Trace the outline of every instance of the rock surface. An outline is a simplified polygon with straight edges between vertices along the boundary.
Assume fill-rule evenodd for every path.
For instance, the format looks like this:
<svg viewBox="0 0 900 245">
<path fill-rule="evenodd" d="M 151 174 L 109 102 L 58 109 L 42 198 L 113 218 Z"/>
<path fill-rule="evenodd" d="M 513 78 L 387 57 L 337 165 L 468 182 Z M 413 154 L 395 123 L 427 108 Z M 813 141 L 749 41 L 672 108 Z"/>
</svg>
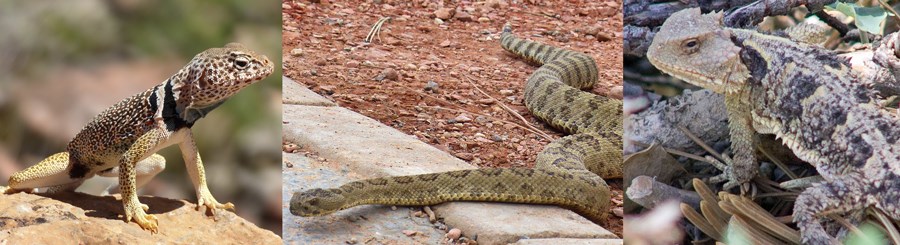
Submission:
<svg viewBox="0 0 900 245">
<path fill-rule="evenodd" d="M 154 214 L 159 220 L 159 234 L 153 234 L 140 228 L 137 224 L 130 222 L 126 223 L 122 217 L 123 209 L 118 195 L 101 197 L 71 192 L 50 195 L 19 193 L 0 197 L 0 244 L 160 244 L 183 243 L 194 244 L 221 243 L 254 244 L 282 244 L 281 237 L 268 230 L 262 229 L 229 211 L 221 211 L 210 217 L 203 208 L 197 212 L 195 203 L 158 197 L 141 196 L 140 201 L 150 207 L 149 214 Z"/>
</svg>

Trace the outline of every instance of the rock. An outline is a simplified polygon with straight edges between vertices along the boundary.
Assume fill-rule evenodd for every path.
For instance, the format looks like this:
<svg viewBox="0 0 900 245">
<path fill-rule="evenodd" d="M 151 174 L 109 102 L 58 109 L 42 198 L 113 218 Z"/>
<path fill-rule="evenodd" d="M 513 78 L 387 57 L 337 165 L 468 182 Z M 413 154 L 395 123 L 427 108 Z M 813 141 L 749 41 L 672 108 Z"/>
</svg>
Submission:
<svg viewBox="0 0 900 245">
<path fill-rule="evenodd" d="M 613 16 L 619 13 L 618 9 L 614 7 L 603 7 L 598 10 L 601 16 L 608 17 Z"/>
<path fill-rule="evenodd" d="M 476 20 L 479 22 L 488 22 L 491 20 L 487 17 L 480 17 Z"/>
<path fill-rule="evenodd" d="M 610 97 L 621 99 L 623 98 L 624 88 L 623 86 L 619 85 L 610 88 L 608 95 Z"/>
<path fill-rule="evenodd" d="M 447 8 L 440 8 L 434 12 L 435 17 L 442 20 L 447 20 L 453 17 L 453 9 Z"/>
<path fill-rule="evenodd" d="M 514 90 L 504 89 L 503 89 L 499 91 L 500 94 L 505 96 L 509 96 L 514 94 L 515 92 Z"/>
<path fill-rule="evenodd" d="M 457 20 L 464 21 L 473 21 L 473 19 L 472 15 L 465 11 L 461 10 L 457 10 L 455 15 L 454 16 Z"/>
<path fill-rule="evenodd" d="M 485 105 L 490 105 L 495 103 L 496 101 L 494 99 L 488 98 L 484 98 L 486 99 L 480 99 L 476 101 L 477 103 Z"/>
<path fill-rule="evenodd" d="M 359 67 L 360 63 L 360 62 L 353 60 L 346 62 L 345 66 L 349 68 L 355 68 Z"/>
<path fill-rule="evenodd" d="M 403 230 L 402 233 L 407 236 L 416 236 L 414 235 L 418 234 L 418 232 L 413 230 Z"/>
<path fill-rule="evenodd" d="M 415 64 L 409 63 L 404 66 L 404 69 L 409 70 L 417 70 L 418 68 Z"/>
<path fill-rule="evenodd" d="M 399 74 L 395 69 L 391 68 L 385 68 L 381 73 L 374 78 L 374 80 L 379 81 L 386 80 L 390 80 L 397 81 L 399 78 Z"/>
<path fill-rule="evenodd" d="M 435 18 L 434 21 L 435 24 L 440 25 L 444 24 L 444 21 L 439 18 Z M 428 27 L 421 27 L 418 29 L 422 30 L 420 29 L 426 28 Z M 431 32 L 429 31 L 431 30 L 427 31 L 425 32 Z"/>
<path fill-rule="evenodd" d="M 459 237 L 461 236 L 461 230 L 457 228 L 452 228 L 454 229 L 449 230 L 447 234 L 445 236 L 451 240 L 455 240 L 460 238 Z"/>
<path fill-rule="evenodd" d="M 385 38 L 385 42 L 386 44 L 396 46 L 401 45 L 401 43 L 402 43 L 400 39 L 388 36 L 389 37 Z"/>
<path fill-rule="evenodd" d="M 295 48 L 290 51 L 290 54 L 293 56 L 301 56 L 303 54 L 303 50 L 300 48 Z"/>
<path fill-rule="evenodd" d="M 449 123 L 463 123 L 472 121 L 472 117 L 465 113 L 463 113 L 452 119 L 448 120 Z"/>
<path fill-rule="evenodd" d="M 487 1 L 486 2 L 486 6 L 497 9 L 503 9 L 509 6 L 504 0 L 489 0 Z"/>
<path fill-rule="evenodd" d="M 216 211 L 216 217 L 206 216 L 205 208 L 200 211 L 195 210 L 196 203 L 159 197 L 141 196 L 140 201 L 150 207 L 149 213 L 158 217 L 159 233 L 154 234 L 142 229 L 134 222 L 124 222 L 119 195 L 109 196 L 95 196 L 74 192 L 65 192 L 51 195 L 39 195 L 20 193 L 3 196 L 0 200 L 0 210 L 4 210 L 4 220 L 14 221 L 0 224 L 0 241 L 5 244 L 94 244 L 98 243 L 111 244 L 167 244 L 171 243 L 204 244 L 214 241 L 225 241 L 241 244 L 282 244 L 281 238 L 269 230 L 262 229 L 229 211 Z"/>
<path fill-rule="evenodd" d="M 450 40 L 445 40 L 438 45 L 441 47 L 449 47 L 451 44 Z"/>
<path fill-rule="evenodd" d="M 610 41 L 613 39 L 608 34 L 602 33 L 598 33 L 594 36 L 596 36 L 598 41 L 603 42 Z"/>
<path fill-rule="evenodd" d="M 434 80 L 429 80 L 426 85 L 424 89 L 426 91 L 438 92 L 437 91 L 439 87 L 439 84 L 433 81 Z"/>
</svg>

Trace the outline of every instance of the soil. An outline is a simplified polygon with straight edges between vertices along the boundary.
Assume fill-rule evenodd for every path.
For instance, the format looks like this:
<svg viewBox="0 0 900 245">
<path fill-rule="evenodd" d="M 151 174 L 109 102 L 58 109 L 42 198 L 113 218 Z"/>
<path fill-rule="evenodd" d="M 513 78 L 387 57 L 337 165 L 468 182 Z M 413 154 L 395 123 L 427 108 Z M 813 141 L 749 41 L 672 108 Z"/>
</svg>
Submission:
<svg viewBox="0 0 900 245">
<path fill-rule="evenodd" d="M 563 135 L 532 116 L 524 106 L 522 90 L 527 78 L 536 68 L 506 51 L 499 46 L 499 34 L 504 23 L 509 22 L 518 36 L 545 43 L 588 53 L 598 62 L 600 80 L 592 92 L 604 96 L 621 98 L 622 84 L 622 24 L 621 1 L 600 2 L 587 0 L 551 1 L 542 2 L 526 1 L 405 1 L 371 0 L 353 3 L 321 0 L 317 1 L 283 1 L 283 59 L 285 75 L 299 82 L 340 105 L 382 122 L 480 167 L 532 167 L 537 153 L 550 141 Z M 550 135 L 549 140 L 519 126 L 523 122 L 501 107 L 506 105 L 543 133 Z M 604 226 L 621 237 L 622 230 L 621 212 L 615 212 Z M 614 209 L 622 210 L 622 186 L 620 180 L 613 180 L 612 184 Z M 370 44 L 363 40 L 381 17 L 390 17 Z"/>
</svg>

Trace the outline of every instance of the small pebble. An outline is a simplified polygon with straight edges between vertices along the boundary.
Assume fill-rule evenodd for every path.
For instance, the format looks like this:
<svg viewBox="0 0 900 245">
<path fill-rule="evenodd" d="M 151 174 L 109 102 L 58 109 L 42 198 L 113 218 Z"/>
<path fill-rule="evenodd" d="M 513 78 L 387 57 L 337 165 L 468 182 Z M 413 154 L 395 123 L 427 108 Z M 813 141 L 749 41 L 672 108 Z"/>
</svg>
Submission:
<svg viewBox="0 0 900 245">
<path fill-rule="evenodd" d="M 300 48 L 294 48 L 296 49 L 292 49 L 290 53 L 292 54 L 290 55 L 297 56 L 301 56 L 303 54 L 303 50 Z"/>
<path fill-rule="evenodd" d="M 455 16 L 454 16 L 457 20 L 464 21 L 472 21 L 473 19 L 472 15 L 464 11 L 460 10 L 457 10 Z"/>
<path fill-rule="evenodd" d="M 481 99 L 477 100 L 477 103 L 486 105 L 490 105 L 495 103 L 496 101 L 493 99 L 487 98 L 485 99 Z"/>
<path fill-rule="evenodd" d="M 463 113 L 452 119 L 448 120 L 448 123 L 463 123 L 472 121 L 472 117 L 465 113 Z"/>
<path fill-rule="evenodd" d="M 399 78 L 399 74 L 395 69 L 389 68 L 385 68 L 381 73 L 374 78 L 374 80 L 379 81 L 386 80 L 390 80 L 397 81 Z"/>
<path fill-rule="evenodd" d="M 440 85 L 432 80 L 429 80 L 426 85 L 424 89 L 426 91 L 428 91 L 437 92 Z"/>
<path fill-rule="evenodd" d="M 461 234 L 461 230 L 457 228 L 452 228 L 454 229 L 449 230 L 447 234 L 446 233 L 446 237 L 452 240 L 455 240 L 460 238 Z"/>
<path fill-rule="evenodd" d="M 492 134 L 491 136 L 491 140 L 496 141 L 494 142 L 499 142 L 504 141 L 504 137 L 498 136 L 500 135 Z"/>
<path fill-rule="evenodd" d="M 418 231 L 410 230 L 404 230 L 401 232 L 407 236 L 411 237 L 416 235 L 417 233 L 418 235 Z"/>
<path fill-rule="evenodd" d="M 435 17 L 439 19 L 446 20 L 451 19 L 449 18 L 453 17 L 453 9 L 449 8 L 441 8 L 433 12 L 435 16 Z"/>
</svg>

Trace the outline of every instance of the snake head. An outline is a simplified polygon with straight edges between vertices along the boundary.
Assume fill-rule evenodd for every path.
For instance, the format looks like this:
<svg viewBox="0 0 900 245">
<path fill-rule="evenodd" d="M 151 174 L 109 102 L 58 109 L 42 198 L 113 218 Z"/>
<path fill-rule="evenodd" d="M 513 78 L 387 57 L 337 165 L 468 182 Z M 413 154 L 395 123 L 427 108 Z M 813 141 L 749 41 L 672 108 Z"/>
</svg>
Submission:
<svg viewBox="0 0 900 245">
<path fill-rule="evenodd" d="M 340 189 L 326 189 L 317 188 L 296 193 L 292 196 L 290 203 L 290 212 L 295 215 L 306 217 L 326 215 L 344 209 L 345 199 Z"/>
</svg>

